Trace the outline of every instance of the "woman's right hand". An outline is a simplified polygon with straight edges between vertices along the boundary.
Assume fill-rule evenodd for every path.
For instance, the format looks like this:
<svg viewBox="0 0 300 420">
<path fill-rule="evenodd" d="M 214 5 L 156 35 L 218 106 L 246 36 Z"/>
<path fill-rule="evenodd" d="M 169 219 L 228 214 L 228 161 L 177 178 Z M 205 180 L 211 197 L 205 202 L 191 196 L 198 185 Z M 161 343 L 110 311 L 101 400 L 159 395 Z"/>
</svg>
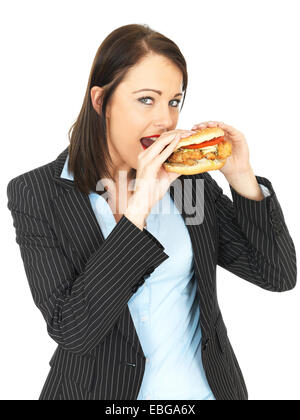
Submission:
<svg viewBox="0 0 300 420">
<path fill-rule="evenodd" d="M 164 133 L 150 146 L 138 155 L 138 162 L 136 174 L 135 187 L 134 192 L 129 201 L 128 208 L 136 214 L 140 214 L 140 220 L 146 219 L 152 208 L 164 195 L 173 181 L 178 178 L 181 174 L 166 171 L 162 165 L 173 152 L 180 139 L 194 134 L 197 131 L 175 129 Z"/>
</svg>

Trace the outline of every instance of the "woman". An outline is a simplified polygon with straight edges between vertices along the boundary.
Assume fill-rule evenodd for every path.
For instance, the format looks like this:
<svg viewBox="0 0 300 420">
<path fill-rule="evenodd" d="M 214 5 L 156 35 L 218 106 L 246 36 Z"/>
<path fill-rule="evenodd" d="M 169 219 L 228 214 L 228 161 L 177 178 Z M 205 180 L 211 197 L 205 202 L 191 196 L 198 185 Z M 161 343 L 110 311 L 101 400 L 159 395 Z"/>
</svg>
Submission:
<svg viewBox="0 0 300 420">
<path fill-rule="evenodd" d="M 162 164 L 173 151 L 179 139 L 190 134 L 189 130 L 176 129 L 179 115 L 179 104 L 184 102 L 188 80 L 185 60 L 175 43 L 146 26 L 132 24 L 115 29 L 101 44 L 94 59 L 82 108 L 70 136 L 70 145 L 54 161 L 12 179 L 8 185 L 8 207 L 12 213 L 18 243 L 34 301 L 46 321 L 48 333 L 58 346 L 50 362 L 51 367 L 40 395 L 39 400 L 159 399 L 246 400 L 248 396 L 243 376 L 230 343 L 218 304 L 216 292 L 216 265 L 220 266 L 262 288 L 271 291 L 291 290 L 296 284 L 296 262 L 295 249 L 271 183 L 268 179 L 254 175 L 249 159 L 248 147 L 244 135 L 233 127 L 222 122 L 207 122 L 195 125 L 194 130 L 217 124 L 224 129 L 226 138 L 232 143 L 232 154 L 221 171 L 229 182 L 233 198 L 232 202 L 208 173 L 180 177 L 163 169 Z M 201 223 L 187 223 L 188 209 L 199 200 L 198 183 L 204 186 L 204 211 Z M 139 139 L 156 134 L 161 136 L 151 146 L 144 150 Z M 180 183 L 189 195 L 183 194 L 185 206 L 170 185 Z M 158 207 L 164 202 L 172 211 L 165 215 Z M 180 206 L 182 213 L 175 212 Z"/>
</svg>

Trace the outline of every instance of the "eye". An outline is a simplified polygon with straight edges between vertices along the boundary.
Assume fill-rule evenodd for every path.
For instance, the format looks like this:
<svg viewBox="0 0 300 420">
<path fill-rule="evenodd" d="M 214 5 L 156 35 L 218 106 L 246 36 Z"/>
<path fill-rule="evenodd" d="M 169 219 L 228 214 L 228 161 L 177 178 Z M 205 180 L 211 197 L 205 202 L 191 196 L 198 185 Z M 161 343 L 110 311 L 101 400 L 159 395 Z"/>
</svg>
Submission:
<svg viewBox="0 0 300 420">
<path fill-rule="evenodd" d="M 155 100 L 151 97 L 142 97 L 138 99 L 140 102 L 146 105 L 151 105 L 148 103 L 143 102 L 143 101 L 148 99 L 153 100 Z"/>
<path fill-rule="evenodd" d="M 142 101 L 145 100 L 149 99 L 154 101 L 154 98 L 150 97 L 142 97 L 137 100 L 146 105 L 151 105 L 150 103 L 146 103 Z M 177 108 L 179 105 L 181 101 L 179 100 L 173 100 L 169 102 L 176 102 L 176 106 L 172 106 L 172 107 Z"/>
</svg>

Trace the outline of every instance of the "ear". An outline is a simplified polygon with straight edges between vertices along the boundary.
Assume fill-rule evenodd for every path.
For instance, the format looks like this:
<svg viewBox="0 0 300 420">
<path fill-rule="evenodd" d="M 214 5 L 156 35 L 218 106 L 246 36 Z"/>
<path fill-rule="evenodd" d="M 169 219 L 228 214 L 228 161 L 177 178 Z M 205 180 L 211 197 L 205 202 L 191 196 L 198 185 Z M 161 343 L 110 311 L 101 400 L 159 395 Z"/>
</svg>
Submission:
<svg viewBox="0 0 300 420">
<path fill-rule="evenodd" d="M 93 107 L 99 115 L 102 113 L 102 100 L 103 88 L 98 86 L 93 86 L 90 90 L 91 99 Z"/>
</svg>

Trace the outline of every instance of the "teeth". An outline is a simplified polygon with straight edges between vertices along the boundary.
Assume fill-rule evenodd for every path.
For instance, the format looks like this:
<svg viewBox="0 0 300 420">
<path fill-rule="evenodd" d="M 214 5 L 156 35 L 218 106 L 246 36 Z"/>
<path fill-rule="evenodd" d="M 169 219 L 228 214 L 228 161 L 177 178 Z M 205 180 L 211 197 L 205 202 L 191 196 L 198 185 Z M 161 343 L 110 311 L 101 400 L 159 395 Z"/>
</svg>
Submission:
<svg viewBox="0 0 300 420">
<path fill-rule="evenodd" d="M 156 137 L 143 137 L 146 139 L 155 140 L 158 138 Z"/>
</svg>

